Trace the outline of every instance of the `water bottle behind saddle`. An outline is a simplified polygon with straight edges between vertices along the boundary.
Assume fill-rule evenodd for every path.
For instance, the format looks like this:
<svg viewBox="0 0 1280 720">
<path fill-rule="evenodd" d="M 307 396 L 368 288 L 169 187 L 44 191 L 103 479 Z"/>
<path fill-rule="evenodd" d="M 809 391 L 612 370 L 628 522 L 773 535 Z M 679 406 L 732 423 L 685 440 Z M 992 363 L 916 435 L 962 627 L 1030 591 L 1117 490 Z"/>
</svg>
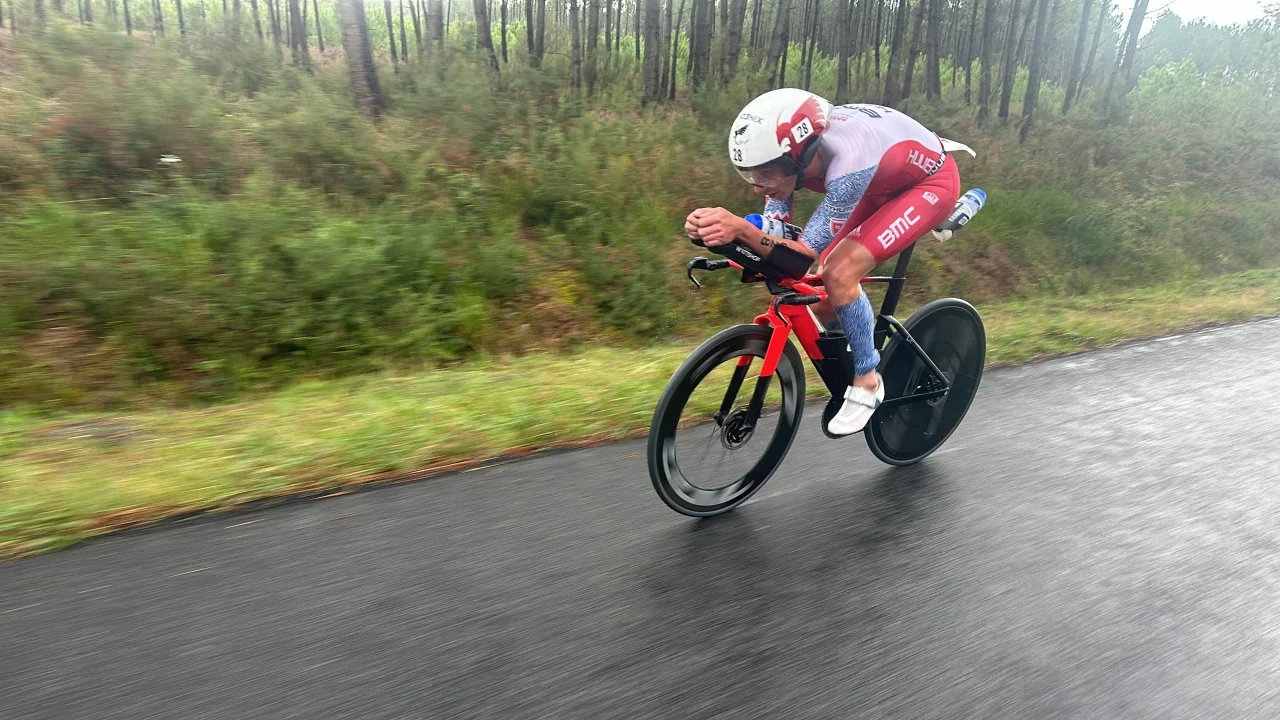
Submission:
<svg viewBox="0 0 1280 720">
<path fill-rule="evenodd" d="M 949 240 L 962 227 L 970 221 L 984 205 L 987 197 L 985 191 L 975 188 L 966 192 L 957 202 L 953 211 L 944 222 L 932 231 L 933 236 L 940 241 Z"/>
</svg>

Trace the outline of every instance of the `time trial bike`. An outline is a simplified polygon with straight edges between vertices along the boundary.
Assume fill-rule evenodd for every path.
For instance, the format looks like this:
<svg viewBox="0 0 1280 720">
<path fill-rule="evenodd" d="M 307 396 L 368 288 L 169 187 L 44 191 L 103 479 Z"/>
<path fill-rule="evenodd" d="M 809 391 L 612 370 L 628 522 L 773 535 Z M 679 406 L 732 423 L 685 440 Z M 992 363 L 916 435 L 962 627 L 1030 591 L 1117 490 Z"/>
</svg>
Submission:
<svg viewBox="0 0 1280 720">
<path fill-rule="evenodd" d="M 772 296 L 768 309 L 751 323 L 731 326 L 705 341 L 686 358 L 670 379 L 656 407 L 648 436 L 647 458 L 652 484 L 663 502 L 679 513 L 700 518 L 725 513 L 744 503 L 766 483 L 784 459 L 798 431 L 806 397 L 806 370 L 790 336 L 794 334 L 830 395 L 823 412 L 822 431 L 831 438 L 826 425 L 838 411 L 853 376 L 853 363 L 844 332 L 824 328 L 809 307 L 827 298 L 821 275 L 811 274 L 797 280 L 751 269 L 731 259 L 739 248 L 732 244 L 710 249 L 726 258 L 696 257 L 687 264 L 686 274 L 696 287 L 702 287 L 693 271 L 741 270 L 743 283 L 762 283 Z M 877 318 L 873 339 L 881 354 L 878 370 L 885 385 L 885 399 L 862 432 L 872 453 L 886 464 L 914 464 L 937 450 L 961 423 L 978 389 L 985 362 L 986 341 L 983 321 L 973 305 L 959 298 L 936 299 L 915 311 L 904 323 L 894 317 L 915 243 L 899 254 L 892 275 L 862 278 L 862 282 L 888 285 Z"/>
</svg>

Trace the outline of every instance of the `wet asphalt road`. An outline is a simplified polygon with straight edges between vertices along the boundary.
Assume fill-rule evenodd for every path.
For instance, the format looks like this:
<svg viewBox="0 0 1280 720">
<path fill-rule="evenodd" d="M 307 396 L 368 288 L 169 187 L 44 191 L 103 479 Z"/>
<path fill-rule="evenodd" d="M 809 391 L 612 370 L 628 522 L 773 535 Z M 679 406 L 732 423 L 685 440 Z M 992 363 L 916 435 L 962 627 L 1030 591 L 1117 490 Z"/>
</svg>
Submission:
<svg viewBox="0 0 1280 720">
<path fill-rule="evenodd" d="M 1280 416 L 1280 320 L 1171 338 L 988 374 L 965 422 L 940 453 L 910 469 L 879 465 L 860 436 L 837 442 L 822 437 L 813 404 L 787 462 L 754 501 L 721 519 L 694 521 L 667 511 L 650 489 L 640 441 L 542 457 L 433 480 L 247 514 L 204 518 L 0 566 L 0 718 L 1273 718 L 1280 717 Z M 1189 379 L 1210 384 L 1189 392 Z"/>
</svg>

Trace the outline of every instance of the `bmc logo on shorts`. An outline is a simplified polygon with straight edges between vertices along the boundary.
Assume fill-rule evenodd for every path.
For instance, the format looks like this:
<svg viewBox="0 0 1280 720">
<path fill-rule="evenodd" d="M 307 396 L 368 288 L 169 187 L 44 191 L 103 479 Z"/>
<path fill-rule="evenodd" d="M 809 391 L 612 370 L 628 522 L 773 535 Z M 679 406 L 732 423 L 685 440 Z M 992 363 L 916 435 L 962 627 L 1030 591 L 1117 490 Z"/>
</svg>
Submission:
<svg viewBox="0 0 1280 720">
<path fill-rule="evenodd" d="M 920 218 L 915 212 L 914 206 L 909 206 L 900 218 L 893 219 L 888 228 L 879 234 L 878 239 L 884 249 L 889 249 L 895 241 L 907 233 L 910 228 L 919 222 Z"/>
<path fill-rule="evenodd" d="M 926 157 L 924 153 L 917 150 L 911 150 L 908 155 L 908 163 L 917 166 L 927 173 L 933 173 L 940 161 Z"/>
</svg>

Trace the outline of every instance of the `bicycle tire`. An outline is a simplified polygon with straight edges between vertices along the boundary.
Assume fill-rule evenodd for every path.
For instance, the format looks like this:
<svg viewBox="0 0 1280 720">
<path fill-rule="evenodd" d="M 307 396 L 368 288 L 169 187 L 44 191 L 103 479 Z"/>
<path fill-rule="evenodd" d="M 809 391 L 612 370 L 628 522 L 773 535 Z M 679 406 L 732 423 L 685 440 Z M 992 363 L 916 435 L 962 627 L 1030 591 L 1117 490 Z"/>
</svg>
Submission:
<svg viewBox="0 0 1280 720">
<path fill-rule="evenodd" d="M 986 338 L 981 317 L 970 303 L 954 298 L 945 298 L 930 303 L 916 311 L 903 325 L 918 345 L 942 371 L 950 384 L 949 392 L 939 399 L 918 401 L 879 408 L 864 431 L 868 446 L 878 459 L 892 465 L 910 465 L 928 457 L 946 441 L 962 421 L 977 391 L 985 362 Z M 878 370 L 885 384 L 886 398 L 895 398 L 931 389 L 932 377 L 927 367 L 901 336 L 895 335 L 884 350 Z"/>
<path fill-rule="evenodd" d="M 763 360 L 774 329 L 764 325 L 739 325 L 727 329 L 710 338 L 691 353 L 672 376 L 655 409 L 647 444 L 647 460 L 653 487 L 664 503 L 677 512 L 691 517 L 707 517 L 727 512 L 746 501 L 765 484 L 785 457 L 799 428 L 805 398 L 805 375 L 800 354 L 788 340 L 771 382 L 780 387 L 782 398 L 777 414 L 777 424 L 761 458 L 739 477 L 722 488 L 711 490 L 702 488 L 684 476 L 676 451 L 676 435 L 681 429 L 681 417 L 690 398 L 699 385 L 716 368 L 745 354 Z M 744 381 L 738 395 L 750 396 L 754 383 Z M 717 422 L 718 432 L 727 433 L 729 424 Z M 686 419 L 685 428 L 702 426 Z"/>
</svg>

